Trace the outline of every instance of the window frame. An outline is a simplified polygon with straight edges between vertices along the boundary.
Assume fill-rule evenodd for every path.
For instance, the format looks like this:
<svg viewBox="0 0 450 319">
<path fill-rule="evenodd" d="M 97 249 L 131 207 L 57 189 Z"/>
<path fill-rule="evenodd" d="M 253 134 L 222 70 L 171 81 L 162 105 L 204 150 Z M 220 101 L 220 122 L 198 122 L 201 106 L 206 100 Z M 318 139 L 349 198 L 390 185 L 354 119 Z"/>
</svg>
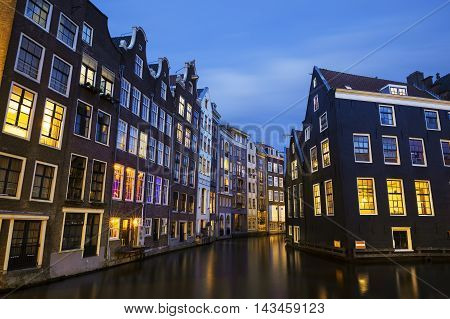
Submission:
<svg viewBox="0 0 450 319">
<path fill-rule="evenodd" d="M 320 146 L 321 144 L 321 150 L 322 166 L 323 168 L 330 167 L 331 165 L 331 156 L 330 145 L 329 138 L 325 138 L 325 139 L 321 141 Z M 329 160 L 329 164 L 325 166 L 324 159 L 324 155 L 327 153 L 324 153 L 323 148 L 323 144 L 326 142 L 328 142 L 328 152 L 327 152 Z"/>
<path fill-rule="evenodd" d="M 69 172 L 67 175 L 67 184 L 66 189 L 65 200 L 72 201 L 84 201 L 86 184 L 86 178 L 89 162 L 88 156 L 84 156 L 76 153 L 70 153 L 70 159 Z M 72 156 L 76 156 L 81 157 L 85 159 L 86 166 L 84 170 L 82 185 L 81 196 L 80 200 L 78 200 L 68 199 L 69 184 L 70 176 L 70 172 L 72 160 Z"/>
<path fill-rule="evenodd" d="M 112 200 L 114 200 L 121 201 L 123 198 L 124 182 L 125 176 L 125 169 L 126 169 L 125 165 L 120 164 L 118 163 L 114 163 L 113 166 L 112 186 L 112 190 L 111 195 Z M 121 168 L 122 172 L 120 182 L 119 181 L 120 189 L 120 193 L 119 197 L 115 197 L 114 194 L 114 190 L 115 172 L 116 167 L 119 168 Z"/>
<path fill-rule="evenodd" d="M 130 108 L 130 103 L 132 87 L 130 82 L 124 77 L 122 77 L 120 83 L 119 101 L 119 105 L 128 109 Z M 123 87 L 123 84 L 127 84 L 128 91 L 125 92 L 127 92 L 126 99 L 126 104 L 122 104 L 122 92 L 125 91 Z"/>
<path fill-rule="evenodd" d="M 26 166 L 27 158 L 25 157 L 20 156 L 0 151 L 0 155 L 7 157 L 13 158 L 22 161 L 21 171 L 19 175 L 18 180 L 16 194 L 15 196 L 11 196 L 0 194 L 0 199 L 19 200 L 20 200 L 22 192 L 23 183 Z"/>
<path fill-rule="evenodd" d="M 312 196 L 313 194 L 313 213 L 315 217 L 322 216 L 322 209 L 321 190 L 320 183 L 316 183 L 312 185 L 313 187 Z M 319 196 L 317 198 L 315 192 L 315 191 L 316 186 L 318 188 L 318 192 Z M 316 202 L 316 198 L 320 199 L 318 200 L 320 201 Z M 316 212 L 318 209 L 318 213 Z M 316 205 L 317 203 L 317 207 Z"/>
<path fill-rule="evenodd" d="M 321 115 L 320 115 L 319 119 L 320 133 L 321 133 L 326 130 L 327 130 L 329 126 L 328 121 L 327 112 L 325 112 Z M 325 117 L 326 121 L 326 127 L 323 127 L 322 124 L 322 118 Z"/>
<path fill-rule="evenodd" d="M 39 135 L 39 145 L 41 145 L 54 149 L 61 150 L 62 146 L 64 131 L 66 114 L 67 110 L 66 106 L 63 105 L 59 103 L 48 98 L 46 98 L 44 106 L 44 113 L 42 119 L 41 129 Z M 50 145 L 45 144 L 41 142 L 43 123 L 44 123 L 45 113 L 47 102 L 53 103 L 54 104 L 63 108 L 64 111 L 61 123 L 60 134 L 58 141 L 59 144 L 58 147 L 54 147 Z"/>
<path fill-rule="evenodd" d="M 423 138 L 419 138 L 409 137 L 408 140 L 409 149 L 411 164 L 412 166 L 421 167 L 427 167 L 427 158 L 425 146 Z M 422 141 L 421 142 L 423 152 L 424 164 L 414 164 L 413 161 L 410 143 L 410 140 Z"/>
<path fill-rule="evenodd" d="M 46 0 L 42 0 L 45 1 L 49 6 L 49 10 L 46 23 L 46 27 L 45 28 L 36 22 L 26 14 L 26 13 L 28 6 L 30 0 L 27 0 L 26 3 L 25 7 L 25 11 L 23 15 L 29 20 L 35 24 L 39 27 L 47 32 L 49 32 L 53 11 L 53 4 L 50 2 Z"/>
<path fill-rule="evenodd" d="M 80 99 L 77 100 L 77 105 L 75 109 L 74 126 L 73 131 L 73 135 L 74 135 L 81 138 L 89 140 L 91 139 L 92 124 L 92 120 L 94 111 L 94 107 Z M 90 107 L 91 109 L 91 115 L 89 121 L 89 125 L 88 136 L 86 137 L 75 133 L 76 125 L 76 119 L 78 107 L 78 105 L 80 102 Z"/>
<path fill-rule="evenodd" d="M 415 197 L 417 212 L 417 216 L 422 217 L 434 217 L 435 215 L 434 204 L 432 191 L 431 182 L 430 180 L 416 179 L 413 180 L 414 184 L 414 187 Z M 417 194 L 417 189 L 415 185 L 416 182 L 426 182 L 428 186 L 429 195 L 429 199 L 431 211 L 431 214 L 420 214 L 419 211 L 418 201 Z"/>
<path fill-rule="evenodd" d="M 53 164 L 37 160 L 36 159 L 33 172 L 33 176 L 31 186 L 29 198 L 29 201 L 47 203 L 53 203 L 55 192 L 56 183 L 58 170 L 58 165 Z M 38 164 L 40 164 L 46 166 L 53 167 L 54 169 L 54 175 L 52 180 L 52 184 L 50 190 L 50 195 L 48 200 L 40 199 L 36 199 L 32 197 L 33 193 L 34 184 L 36 175 L 36 168 Z"/>
<path fill-rule="evenodd" d="M 70 89 L 72 80 L 73 70 L 73 65 L 63 59 L 57 55 L 55 54 L 53 54 L 52 59 L 52 61 L 49 74 L 49 79 L 48 88 L 53 91 L 67 98 L 69 97 L 70 93 Z M 55 58 L 55 57 L 62 61 L 70 66 L 70 70 L 68 78 L 66 93 L 64 93 L 64 94 L 51 87 L 51 84 L 53 69 Z"/>
<path fill-rule="evenodd" d="M 319 170 L 319 166 L 317 150 L 317 146 L 314 146 L 310 148 L 310 161 L 311 173 L 314 173 L 318 171 Z M 312 154 L 314 148 L 316 153 L 317 168 L 314 171 L 313 162 Z"/>
<path fill-rule="evenodd" d="M 441 131 L 441 125 L 440 121 L 439 112 L 438 110 L 426 109 L 424 109 L 424 114 L 425 126 L 426 130 L 431 131 Z M 427 121 L 426 112 L 431 112 L 436 114 L 436 118 L 438 127 L 437 129 L 429 128 L 428 125 Z"/>
<path fill-rule="evenodd" d="M 92 46 L 93 41 L 94 29 L 93 27 L 89 25 L 86 21 L 83 21 L 83 23 L 81 29 L 81 38 L 82 42 L 89 45 L 90 46 Z M 83 39 L 84 29 L 86 27 L 91 30 L 90 36 L 90 40 L 91 41 L 87 42 Z"/>
<path fill-rule="evenodd" d="M 97 118 L 95 132 L 95 137 L 94 139 L 96 143 L 109 147 L 110 141 L 110 134 L 112 122 L 112 115 L 100 109 L 98 109 L 97 112 Z M 107 143 L 105 144 L 101 142 L 97 141 L 97 132 L 98 118 L 98 114 L 101 113 L 102 113 L 110 117 L 110 123 L 108 127 L 107 139 Z"/>
<path fill-rule="evenodd" d="M 315 96 L 314 94 L 313 101 L 313 111 L 315 112 L 319 110 L 319 98 L 317 93 Z"/>
<path fill-rule="evenodd" d="M 393 247 L 394 251 L 399 252 L 404 252 L 413 251 L 411 233 L 411 228 L 409 227 L 391 227 L 391 234 L 393 243 Z M 396 249 L 395 246 L 394 231 L 405 231 L 407 232 L 408 246 L 410 248 L 406 249 Z"/>
<path fill-rule="evenodd" d="M 449 147 L 450 150 L 450 140 L 442 139 L 440 139 L 441 153 L 444 167 L 450 167 L 450 162 L 448 165 L 445 163 L 444 150 L 443 145 L 444 143 L 448 143 Z"/>
<path fill-rule="evenodd" d="M 142 79 L 143 78 L 144 60 L 137 54 L 135 55 L 134 68 L 134 74 L 138 76 L 138 77 Z M 137 62 L 140 61 L 140 63 Z M 136 72 L 139 71 L 139 73 Z"/>
<path fill-rule="evenodd" d="M 305 131 L 304 138 L 304 142 L 306 142 L 310 140 L 311 130 L 311 126 L 307 126 L 304 130 Z"/>
<path fill-rule="evenodd" d="M 92 160 L 91 171 L 91 181 L 89 187 L 89 203 L 104 203 L 105 201 L 104 199 L 106 191 L 106 183 L 108 168 L 108 163 L 104 161 L 93 158 Z M 94 201 L 91 200 L 90 195 L 92 188 L 92 180 L 94 171 L 93 170 L 94 166 L 94 162 L 99 162 L 105 164 L 105 170 L 102 188 L 102 198 L 100 202 Z"/>
<path fill-rule="evenodd" d="M 358 208 L 358 212 L 359 216 L 374 216 L 378 215 L 378 209 L 376 191 L 375 178 L 371 177 L 358 177 L 356 178 L 357 184 L 357 192 Z M 361 211 L 359 197 L 359 192 L 358 181 L 360 180 L 372 180 L 373 190 L 374 211 L 374 213 L 366 214 L 368 213 L 361 214 Z"/>
<path fill-rule="evenodd" d="M 326 216 L 334 216 L 335 214 L 335 208 L 334 195 L 334 191 L 332 179 L 329 179 L 324 181 L 324 188 L 326 208 Z M 330 195 L 327 191 L 327 183 L 330 183 L 331 185 L 331 191 L 332 209 L 332 213 L 329 212 L 329 208 L 330 208 L 328 201 L 328 195 Z"/>
<path fill-rule="evenodd" d="M 386 178 L 386 187 L 388 198 L 388 202 L 389 216 L 396 217 L 402 217 L 407 216 L 407 212 L 405 198 L 404 186 L 403 179 L 397 178 Z M 403 214 L 392 214 L 391 211 L 389 196 L 390 193 L 388 187 L 388 182 L 391 181 L 395 181 L 400 182 L 401 189 L 402 193 L 401 192 L 403 209 L 404 210 Z"/>
<path fill-rule="evenodd" d="M 380 123 L 381 126 L 392 127 L 396 127 L 396 121 L 395 106 L 391 105 L 378 104 L 379 117 Z M 382 122 L 381 113 L 381 109 L 382 107 L 386 108 L 390 108 L 392 111 L 392 116 L 393 124 L 383 124 Z"/>
<path fill-rule="evenodd" d="M 77 44 L 78 40 L 79 30 L 79 25 L 62 12 L 60 12 L 60 15 L 58 21 L 56 32 L 56 39 L 73 51 L 76 51 Z M 61 17 L 63 16 L 72 23 L 76 26 L 76 30 L 72 47 L 71 47 L 58 37 L 60 25 L 61 25 Z"/>
<path fill-rule="evenodd" d="M 371 143 L 371 135 L 367 133 L 353 133 L 352 138 L 352 143 L 355 163 L 372 164 L 373 162 L 372 150 Z M 361 136 L 368 137 L 368 145 L 369 157 L 369 161 L 363 161 L 357 160 L 355 151 L 354 138 L 356 136 Z"/>
<path fill-rule="evenodd" d="M 384 165 L 401 165 L 400 153 L 399 148 L 398 138 L 397 136 L 389 135 L 382 135 L 381 138 L 383 154 Z M 396 157 L 397 161 L 395 162 L 389 163 L 391 162 L 386 162 L 386 158 L 384 153 L 384 149 L 383 138 L 393 139 L 395 140 L 396 148 Z"/>
<path fill-rule="evenodd" d="M 45 56 L 46 48 L 38 42 L 34 40 L 34 39 L 22 32 L 21 31 L 17 50 L 16 52 L 16 56 L 14 64 L 14 71 L 31 80 L 35 82 L 39 83 L 41 82 L 42 72 Z M 42 51 L 39 63 L 37 78 L 34 78 L 26 73 L 22 71 L 18 70 L 17 66 L 19 59 L 19 54 L 22 44 L 23 38 L 25 37 L 38 46 L 41 47 Z"/>
</svg>

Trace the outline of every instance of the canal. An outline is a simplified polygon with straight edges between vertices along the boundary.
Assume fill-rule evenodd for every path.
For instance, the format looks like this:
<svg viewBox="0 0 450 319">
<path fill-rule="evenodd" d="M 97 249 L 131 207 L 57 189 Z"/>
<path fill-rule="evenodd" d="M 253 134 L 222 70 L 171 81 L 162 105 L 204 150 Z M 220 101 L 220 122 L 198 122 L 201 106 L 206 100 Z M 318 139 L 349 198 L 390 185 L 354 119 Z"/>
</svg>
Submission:
<svg viewBox="0 0 450 319">
<path fill-rule="evenodd" d="M 373 265 L 352 265 L 323 258 L 285 248 L 282 236 L 266 237 L 220 241 L 211 245 L 188 249 L 164 255 L 152 257 L 145 260 L 44 285 L 14 292 L 8 298 L 362 298 L 442 298 L 450 295 L 450 263 L 406 265 L 385 264 Z"/>
</svg>

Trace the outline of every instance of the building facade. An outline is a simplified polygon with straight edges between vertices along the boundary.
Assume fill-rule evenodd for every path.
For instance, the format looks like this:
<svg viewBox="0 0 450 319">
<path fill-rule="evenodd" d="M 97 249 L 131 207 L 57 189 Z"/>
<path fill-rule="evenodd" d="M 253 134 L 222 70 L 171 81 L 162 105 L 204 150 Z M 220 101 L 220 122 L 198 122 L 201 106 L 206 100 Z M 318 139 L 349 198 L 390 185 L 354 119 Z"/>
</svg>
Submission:
<svg viewBox="0 0 450 319">
<path fill-rule="evenodd" d="M 258 199 L 257 190 L 257 179 L 256 150 L 256 146 L 254 142 L 248 139 L 247 146 L 247 223 L 249 232 L 255 232 L 258 230 L 257 223 L 257 215 L 258 207 L 257 203 Z"/>
</svg>

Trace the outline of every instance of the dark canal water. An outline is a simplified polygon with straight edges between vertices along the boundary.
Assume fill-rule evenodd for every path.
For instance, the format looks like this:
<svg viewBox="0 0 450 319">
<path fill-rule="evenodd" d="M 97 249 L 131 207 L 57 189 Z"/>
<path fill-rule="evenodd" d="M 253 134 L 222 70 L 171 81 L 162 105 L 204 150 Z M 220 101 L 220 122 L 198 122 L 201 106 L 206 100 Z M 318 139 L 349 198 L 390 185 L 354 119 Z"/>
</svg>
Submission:
<svg viewBox="0 0 450 319">
<path fill-rule="evenodd" d="M 314 256 L 285 248 L 282 236 L 265 238 L 238 239 L 218 242 L 212 245 L 189 249 L 147 259 L 142 262 L 137 262 L 41 286 L 15 292 L 9 298 L 362 298 L 442 298 L 450 295 L 450 263 L 407 265 L 382 264 L 378 265 L 351 265 Z"/>
</svg>

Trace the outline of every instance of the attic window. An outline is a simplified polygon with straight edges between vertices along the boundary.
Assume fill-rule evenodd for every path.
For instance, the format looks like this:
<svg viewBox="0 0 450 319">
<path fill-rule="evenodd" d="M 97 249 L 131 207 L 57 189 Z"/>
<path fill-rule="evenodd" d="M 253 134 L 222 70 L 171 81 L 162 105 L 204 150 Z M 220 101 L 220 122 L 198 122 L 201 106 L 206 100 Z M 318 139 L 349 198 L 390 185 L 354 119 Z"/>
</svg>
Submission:
<svg viewBox="0 0 450 319">
<path fill-rule="evenodd" d="M 390 84 L 388 85 L 387 85 L 380 90 L 383 93 L 391 94 L 393 95 L 406 96 L 408 95 L 406 86 L 398 85 L 394 85 Z"/>
<path fill-rule="evenodd" d="M 344 87 L 348 90 L 352 90 L 352 87 L 347 85 Z"/>
<path fill-rule="evenodd" d="M 317 79 L 315 76 L 313 79 L 313 88 L 316 88 L 317 86 Z"/>
</svg>

